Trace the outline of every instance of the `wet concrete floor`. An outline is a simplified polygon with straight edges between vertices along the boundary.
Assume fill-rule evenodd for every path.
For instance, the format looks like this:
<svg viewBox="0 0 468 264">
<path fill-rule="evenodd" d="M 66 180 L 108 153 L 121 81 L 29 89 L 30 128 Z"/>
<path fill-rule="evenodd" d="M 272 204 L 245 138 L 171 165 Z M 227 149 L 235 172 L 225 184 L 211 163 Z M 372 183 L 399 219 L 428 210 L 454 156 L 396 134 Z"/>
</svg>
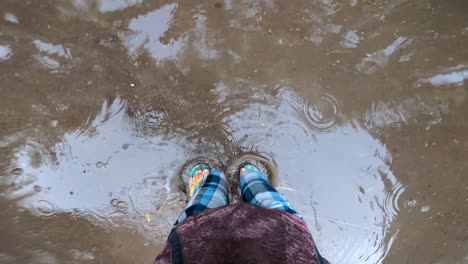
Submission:
<svg viewBox="0 0 468 264">
<path fill-rule="evenodd" d="M 204 156 L 218 160 L 224 165 L 242 153 L 253 152 L 266 157 L 277 165 L 281 190 L 306 220 L 323 255 L 334 263 L 468 263 L 468 79 L 468 3 L 464 0 L 357 0 L 261 1 L 39 0 L 1 0 L 0 5 L 0 212 L 0 263 L 150 263 L 158 253 L 185 199 L 171 183 L 185 162 L 195 157 Z"/>
</svg>

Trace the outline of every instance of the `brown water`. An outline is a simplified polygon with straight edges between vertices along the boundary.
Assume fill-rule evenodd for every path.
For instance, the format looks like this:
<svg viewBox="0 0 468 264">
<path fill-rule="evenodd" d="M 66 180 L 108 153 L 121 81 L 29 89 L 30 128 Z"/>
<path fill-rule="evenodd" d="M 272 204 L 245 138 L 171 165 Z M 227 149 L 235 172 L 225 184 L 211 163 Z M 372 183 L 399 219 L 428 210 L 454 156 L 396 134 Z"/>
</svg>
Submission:
<svg viewBox="0 0 468 264">
<path fill-rule="evenodd" d="M 218 160 L 225 165 L 242 153 L 255 152 L 277 164 L 281 190 L 304 216 L 323 255 L 334 263 L 468 263 L 468 100 L 468 1 L 400 0 L 218 1 L 80 0 L 1 0 L 0 5 L 0 246 L 0 263 L 150 263 L 160 250 L 172 225 L 184 204 L 184 198 L 171 184 L 185 162 L 200 155 Z"/>
</svg>

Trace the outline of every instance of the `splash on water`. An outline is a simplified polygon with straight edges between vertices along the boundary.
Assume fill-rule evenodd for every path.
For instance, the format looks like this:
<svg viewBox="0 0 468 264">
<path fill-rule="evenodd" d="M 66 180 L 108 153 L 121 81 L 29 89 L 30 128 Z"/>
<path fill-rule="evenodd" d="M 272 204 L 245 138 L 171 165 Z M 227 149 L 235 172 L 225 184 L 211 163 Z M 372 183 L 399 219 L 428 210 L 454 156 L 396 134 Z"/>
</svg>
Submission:
<svg viewBox="0 0 468 264">
<path fill-rule="evenodd" d="M 36 213 L 40 216 L 50 217 L 56 213 L 56 209 L 54 205 L 54 204 L 49 201 L 45 200 L 36 200 L 33 205 L 34 208 Z"/>
<path fill-rule="evenodd" d="M 6 45 L 0 45 L 0 62 L 6 61 L 11 58 L 13 54 L 11 49 L 10 46 Z"/>
<path fill-rule="evenodd" d="M 18 24 L 19 22 L 18 18 L 12 13 L 5 13 L 3 17 L 4 20 L 11 23 Z"/>
</svg>

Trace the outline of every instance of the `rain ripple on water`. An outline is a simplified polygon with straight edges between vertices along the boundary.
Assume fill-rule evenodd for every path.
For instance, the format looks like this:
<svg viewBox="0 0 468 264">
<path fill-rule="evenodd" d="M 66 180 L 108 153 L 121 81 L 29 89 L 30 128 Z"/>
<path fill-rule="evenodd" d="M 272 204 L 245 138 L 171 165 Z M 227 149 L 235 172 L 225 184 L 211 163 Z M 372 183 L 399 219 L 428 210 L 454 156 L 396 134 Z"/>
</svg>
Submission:
<svg viewBox="0 0 468 264">
<path fill-rule="evenodd" d="M 40 216 L 50 217 L 51 216 L 55 214 L 56 210 L 55 206 L 50 202 L 46 200 L 38 200 L 34 202 L 34 208 L 36 213 Z"/>
<path fill-rule="evenodd" d="M 310 101 L 306 101 L 298 97 L 289 99 L 291 105 L 299 115 L 299 119 L 304 122 L 311 131 L 321 134 L 329 133 L 335 130 L 341 121 L 341 105 L 339 101 L 332 95 L 328 93 L 323 93 L 315 99 Z"/>
<path fill-rule="evenodd" d="M 390 218 L 386 220 L 391 220 L 395 218 L 400 210 L 399 201 L 400 203 L 400 198 L 403 192 L 404 192 L 404 188 L 403 185 L 399 182 L 398 181 L 386 195 L 385 200 L 384 207 L 383 209 L 388 218 Z"/>
</svg>

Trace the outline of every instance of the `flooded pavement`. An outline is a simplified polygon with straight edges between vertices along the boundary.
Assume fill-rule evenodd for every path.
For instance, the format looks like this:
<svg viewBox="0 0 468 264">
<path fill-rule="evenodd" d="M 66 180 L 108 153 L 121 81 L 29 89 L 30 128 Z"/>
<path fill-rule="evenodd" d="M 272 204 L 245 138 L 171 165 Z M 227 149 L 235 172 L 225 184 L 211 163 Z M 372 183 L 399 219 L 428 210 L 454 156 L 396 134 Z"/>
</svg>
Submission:
<svg viewBox="0 0 468 264">
<path fill-rule="evenodd" d="M 467 99 L 468 65 L 468 2 L 461 0 L 444 1 L 422 0 L 368 0 L 254 1 L 44 0 L 19 1 L 2 0 L 0 7 L 0 263 L 150 263 L 158 253 L 186 199 L 173 184 L 183 163 L 201 155 L 217 160 L 224 166 L 243 153 L 255 152 L 276 163 L 279 174 L 279 188 L 304 217 L 323 255 L 333 263 L 468 263 L 468 103 Z"/>
</svg>

